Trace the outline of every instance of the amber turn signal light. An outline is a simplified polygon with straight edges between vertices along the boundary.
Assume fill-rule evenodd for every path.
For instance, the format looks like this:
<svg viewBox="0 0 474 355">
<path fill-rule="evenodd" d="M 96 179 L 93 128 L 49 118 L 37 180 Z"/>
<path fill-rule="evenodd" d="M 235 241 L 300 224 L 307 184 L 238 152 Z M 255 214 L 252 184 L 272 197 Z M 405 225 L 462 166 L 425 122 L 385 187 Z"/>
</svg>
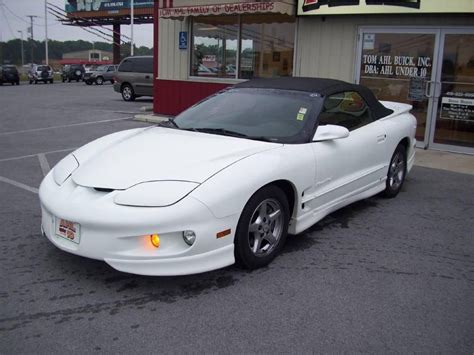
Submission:
<svg viewBox="0 0 474 355">
<path fill-rule="evenodd" d="M 160 238 L 158 234 L 154 234 L 150 235 L 150 240 L 152 245 L 157 248 L 160 246 Z"/>
</svg>

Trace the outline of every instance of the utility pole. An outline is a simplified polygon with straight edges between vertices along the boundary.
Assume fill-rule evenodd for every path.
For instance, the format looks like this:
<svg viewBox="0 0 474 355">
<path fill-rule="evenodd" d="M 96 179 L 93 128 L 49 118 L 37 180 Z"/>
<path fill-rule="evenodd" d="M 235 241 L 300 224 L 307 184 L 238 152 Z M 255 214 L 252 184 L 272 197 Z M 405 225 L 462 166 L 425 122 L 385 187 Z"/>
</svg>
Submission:
<svg viewBox="0 0 474 355">
<path fill-rule="evenodd" d="M 23 39 L 23 31 L 19 30 L 16 32 L 19 32 L 21 35 L 21 55 L 22 69 L 23 71 L 24 61 L 24 56 Z"/>
<path fill-rule="evenodd" d="M 134 0 L 131 0 L 131 37 L 131 56 L 134 56 Z"/>
<path fill-rule="evenodd" d="M 45 0 L 45 9 L 44 7 L 45 15 L 45 57 L 46 65 L 49 65 L 49 56 L 48 49 L 49 51 L 48 44 L 48 31 L 47 14 L 48 14 L 47 7 L 47 0 Z"/>
<path fill-rule="evenodd" d="M 33 26 L 34 22 L 34 18 L 38 17 L 39 16 L 29 15 L 25 16 L 30 18 L 30 30 L 31 38 L 30 36 L 31 42 L 31 64 L 34 64 L 34 31 Z"/>
</svg>

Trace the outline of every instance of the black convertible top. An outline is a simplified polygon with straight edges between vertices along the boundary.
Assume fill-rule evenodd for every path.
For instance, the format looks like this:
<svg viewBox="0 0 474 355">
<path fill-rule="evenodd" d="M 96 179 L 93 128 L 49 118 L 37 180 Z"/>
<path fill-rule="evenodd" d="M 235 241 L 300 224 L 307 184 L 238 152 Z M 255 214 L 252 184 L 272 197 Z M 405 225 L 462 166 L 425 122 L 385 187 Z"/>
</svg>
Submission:
<svg viewBox="0 0 474 355">
<path fill-rule="evenodd" d="M 375 119 L 378 119 L 389 115 L 393 113 L 393 111 L 387 108 L 380 103 L 369 89 L 363 86 L 333 79 L 300 77 L 284 77 L 280 78 L 255 79 L 240 83 L 234 86 L 236 88 L 263 88 L 301 91 L 320 94 L 323 97 L 341 92 L 354 91 L 360 94 L 360 95 L 366 102 L 370 108 Z"/>
</svg>

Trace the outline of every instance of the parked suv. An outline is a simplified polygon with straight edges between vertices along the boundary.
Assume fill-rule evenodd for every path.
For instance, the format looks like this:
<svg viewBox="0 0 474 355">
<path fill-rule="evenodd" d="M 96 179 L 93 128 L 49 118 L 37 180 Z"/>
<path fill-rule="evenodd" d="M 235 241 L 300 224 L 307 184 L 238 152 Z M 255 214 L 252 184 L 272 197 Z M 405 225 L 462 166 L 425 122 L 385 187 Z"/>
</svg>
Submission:
<svg viewBox="0 0 474 355">
<path fill-rule="evenodd" d="M 85 70 L 84 66 L 80 64 L 73 64 L 69 65 L 65 65 L 62 72 L 61 76 L 62 78 L 62 82 L 75 80 L 78 82 L 83 79 Z"/>
<path fill-rule="evenodd" d="M 40 81 L 44 82 L 45 83 L 49 83 L 47 82 L 53 83 L 54 81 L 52 68 L 48 65 L 36 65 L 36 64 L 32 66 L 33 67 L 29 70 L 28 75 L 29 82 L 30 84 L 34 83 L 36 84 Z"/>
<path fill-rule="evenodd" d="M 114 91 L 122 93 L 122 98 L 126 101 L 134 101 L 136 97 L 145 96 L 153 96 L 153 56 L 137 56 L 135 57 L 127 57 L 121 62 L 115 75 Z"/>
<path fill-rule="evenodd" d="M 3 65 L 1 66 L 0 67 L 0 85 L 3 85 L 3 83 L 10 83 L 13 85 L 17 84 L 18 86 L 20 82 L 18 70 L 17 70 L 16 66 L 12 65 Z"/>
<path fill-rule="evenodd" d="M 103 65 L 98 67 L 94 70 L 90 72 L 86 72 L 84 75 L 84 80 L 87 85 L 90 85 L 94 83 L 101 86 L 104 82 L 110 81 L 113 85 L 114 81 L 114 75 L 116 70 L 118 66 L 116 65 Z"/>
</svg>

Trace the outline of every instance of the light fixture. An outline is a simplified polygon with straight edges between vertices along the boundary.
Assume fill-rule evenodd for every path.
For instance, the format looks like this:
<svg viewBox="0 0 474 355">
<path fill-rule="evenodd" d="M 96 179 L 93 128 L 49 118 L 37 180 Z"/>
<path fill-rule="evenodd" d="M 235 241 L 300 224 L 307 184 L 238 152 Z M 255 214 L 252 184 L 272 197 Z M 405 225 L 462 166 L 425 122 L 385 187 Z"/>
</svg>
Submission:
<svg viewBox="0 0 474 355">
<path fill-rule="evenodd" d="M 187 245 L 188 244 L 190 246 L 194 244 L 196 237 L 196 235 L 194 231 L 189 230 L 185 230 L 184 232 L 183 230 L 183 238 Z"/>
<path fill-rule="evenodd" d="M 157 248 L 159 248 L 160 244 L 160 238 L 158 234 L 151 234 L 150 236 L 150 240 L 152 245 Z"/>
</svg>

